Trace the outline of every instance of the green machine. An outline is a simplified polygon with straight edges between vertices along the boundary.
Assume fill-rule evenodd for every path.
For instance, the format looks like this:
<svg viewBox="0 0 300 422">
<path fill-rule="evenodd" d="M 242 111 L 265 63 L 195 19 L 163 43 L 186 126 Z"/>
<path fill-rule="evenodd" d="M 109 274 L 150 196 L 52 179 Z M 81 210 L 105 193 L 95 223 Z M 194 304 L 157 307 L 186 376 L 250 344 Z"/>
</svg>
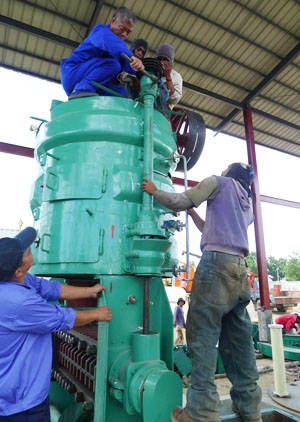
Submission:
<svg viewBox="0 0 300 422">
<path fill-rule="evenodd" d="M 36 158 L 40 165 L 41 172 L 32 190 L 31 206 L 38 234 L 38 240 L 33 251 L 35 260 L 33 270 L 35 274 L 51 277 L 73 285 L 91 285 L 100 282 L 108 289 L 97 301 L 90 300 L 69 302 L 63 305 L 81 309 L 104 305 L 111 306 L 113 317 L 110 323 L 93 324 L 66 332 L 57 332 L 53 337 L 53 365 L 50 395 L 51 407 L 51 421 L 130 422 L 167 422 L 174 407 L 182 403 L 182 381 L 173 370 L 173 337 L 172 314 L 161 278 L 173 276 L 177 263 L 177 251 L 173 236 L 180 223 L 170 211 L 163 207 L 146 193 L 141 192 L 142 177 L 152 178 L 158 187 L 166 191 L 174 191 L 168 172 L 174 165 L 175 140 L 169 121 L 153 106 L 157 92 L 157 85 L 150 77 L 142 76 L 139 101 L 110 96 L 80 98 L 65 103 L 52 101 L 51 120 L 42 125 L 37 136 Z M 148 61 L 148 70 L 156 75 L 155 64 Z"/>
</svg>

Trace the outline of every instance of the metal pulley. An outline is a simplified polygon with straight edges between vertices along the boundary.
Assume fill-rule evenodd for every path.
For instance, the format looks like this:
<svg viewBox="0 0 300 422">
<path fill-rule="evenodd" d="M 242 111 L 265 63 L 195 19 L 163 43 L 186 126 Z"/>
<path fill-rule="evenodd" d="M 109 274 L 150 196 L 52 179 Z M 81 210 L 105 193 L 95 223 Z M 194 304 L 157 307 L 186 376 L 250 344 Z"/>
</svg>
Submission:
<svg viewBox="0 0 300 422">
<path fill-rule="evenodd" d="M 177 140 L 177 150 L 178 154 L 185 156 L 187 163 L 187 170 L 190 170 L 197 162 L 203 150 L 205 139 L 206 129 L 204 121 L 200 114 L 184 109 L 183 109 L 177 107 L 172 110 L 177 114 L 172 114 L 170 121 L 172 129 L 176 134 Z M 181 159 L 177 166 L 177 171 L 184 171 L 183 162 Z"/>
</svg>

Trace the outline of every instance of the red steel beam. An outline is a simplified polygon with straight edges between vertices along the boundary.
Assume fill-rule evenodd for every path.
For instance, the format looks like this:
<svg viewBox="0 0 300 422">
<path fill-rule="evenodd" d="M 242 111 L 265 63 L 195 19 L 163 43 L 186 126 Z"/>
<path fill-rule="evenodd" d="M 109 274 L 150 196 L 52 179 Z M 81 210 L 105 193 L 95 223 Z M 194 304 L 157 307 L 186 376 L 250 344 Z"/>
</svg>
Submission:
<svg viewBox="0 0 300 422">
<path fill-rule="evenodd" d="M 249 164 L 251 164 L 254 170 L 254 178 L 251 186 L 252 194 L 254 217 L 255 217 L 254 222 L 256 245 L 256 249 L 258 273 L 261 305 L 266 309 L 271 310 L 270 303 L 267 268 L 265 248 L 264 240 L 263 225 L 261 209 L 259 185 L 257 168 L 254 133 L 253 128 L 251 108 L 248 105 L 244 107 L 243 112 L 247 145 L 248 158 Z"/>
<path fill-rule="evenodd" d="M 292 201 L 280 198 L 273 197 L 264 195 L 260 195 L 260 201 L 263 202 L 290 207 L 296 208 L 300 209 L 300 203 L 295 201 Z M 177 185 L 184 186 L 184 179 L 182 178 L 174 177 L 172 178 L 173 184 Z M 188 187 L 193 187 L 195 186 L 200 182 L 192 180 L 188 180 Z"/>
<path fill-rule="evenodd" d="M 35 149 L 22 146 L 16 145 L 13 144 L 0 142 L 0 152 L 6 153 L 23 156 L 31 158 L 35 157 L 34 156 L 34 150 Z"/>
</svg>

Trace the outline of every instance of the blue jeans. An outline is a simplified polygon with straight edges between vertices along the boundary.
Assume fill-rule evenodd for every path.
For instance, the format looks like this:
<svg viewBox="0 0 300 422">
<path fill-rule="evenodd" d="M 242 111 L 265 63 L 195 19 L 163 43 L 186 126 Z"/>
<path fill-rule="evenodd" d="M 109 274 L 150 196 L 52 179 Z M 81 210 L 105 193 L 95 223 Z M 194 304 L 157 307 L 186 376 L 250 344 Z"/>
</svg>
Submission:
<svg viewBox="0 0 300 422">
<path fill-rule="evenodd" d="M 0 422 L 50 422 L 50 417 L 49 398 L 48 398 L 40 404 L 32 408 L 25 411 L 14 414 L 7 416 L 0 416 Z"/>
<path fill-rule="evenodd" d="M 192 356 L 191 386 L 188 391 L 186 411 L 189 415 L 199 421 L 212 422 L 220 421 L 218 410 L 219 404 L 219 398 L 214 381 L 214 377 L 217 360 L 217 344 L 219 341 L 219 349 L 227 375 L 232 384 L 230 392 L 234 408 L 245 420 L 252 420 L 260 417 L 261 390 L 257 383 L 258 375 L 252 338 L 252 325 L 246 307 L 250 300 L 250 292 L 247 280 L 246 266 L 243 257 L 217 252 L 204 252 L 195 275 L 191 295 L 191 301 L 187 318 L 187 343 Z"/>
</svg>

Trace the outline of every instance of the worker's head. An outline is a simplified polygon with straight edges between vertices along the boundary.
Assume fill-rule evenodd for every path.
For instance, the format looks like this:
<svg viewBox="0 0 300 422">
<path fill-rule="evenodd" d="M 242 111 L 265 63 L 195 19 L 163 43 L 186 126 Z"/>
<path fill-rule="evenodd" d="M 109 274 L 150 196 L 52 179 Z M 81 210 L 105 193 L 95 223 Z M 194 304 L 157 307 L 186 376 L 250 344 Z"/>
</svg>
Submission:
<svg viewBox="0 0 300 422">
<path fill-rule="evenodd" d="M 169 44 L 160 44 L 157 48 L 155 53 L 158 60 L 160 60 L 161 63 L 165 61 L 168 61 L 173 67 L 175 55 L 175 51 L 174 47 Z"/>
<path fill-rule="evenodd" d="M 248 193 L 249 198 L 251 195 L 250 185 L 251 185 L 254 175 L 254 171 L 252 166 L 247 164 L 241 163 L 233 163 L 229 165 L 227 169 L 223 171 L 221 175 L 225 177 L 230 177 L 238 181 L 244 188 Z"/>
<path fill-rule="evenodd" d="M 134 39 L 131 45 L 131 50 L 133 53 L 133 55 L 141 60 L 143 59 L 146 54 L 148 50 L 148 44 L 146 40 L 141 38 L 137 38 L 135 39 Z"/>
<path fill-rule="evenodd" d="M 110 23 L 110 29 L 114 34 L 118 36 L 122 39 L 125 40 L 134 28 L 136 17 L 135 19 L 135 15 L 127 8 L 125 7 L 121 7 L 116 10 Z"/>
<path fill-rule="evenodd" d="M 16 237 L 12 238 L 7 237 L 0 239 L 0 282 L 14 280 L 18 281 L 24 278 L 27 272 L 33 264 L 33 259 L 30 246 L 34 241 L 36 237 L 36 231 L 33 227 L 28 227 L 21 231 Z"/>
<path fill-rule="evenodd" d="M 185 300 L 183 298 L 179 298 L 177 302 L 177 305 L 181 307 L 185 304 Z"/>
</svg>

